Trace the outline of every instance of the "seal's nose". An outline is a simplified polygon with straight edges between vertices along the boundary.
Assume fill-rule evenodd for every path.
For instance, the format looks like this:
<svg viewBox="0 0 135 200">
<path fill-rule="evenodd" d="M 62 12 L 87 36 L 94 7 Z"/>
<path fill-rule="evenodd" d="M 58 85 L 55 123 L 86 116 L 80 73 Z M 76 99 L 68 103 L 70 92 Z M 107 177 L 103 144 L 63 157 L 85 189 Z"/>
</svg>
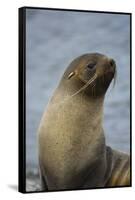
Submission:
<svg viewBox="0 0 135 200">
<path fill-rule="evenodd" d="M 115 61 L 112 59 L 110 59 L 109 62 L 111 67 L 115 67 Z"/>
</svg>

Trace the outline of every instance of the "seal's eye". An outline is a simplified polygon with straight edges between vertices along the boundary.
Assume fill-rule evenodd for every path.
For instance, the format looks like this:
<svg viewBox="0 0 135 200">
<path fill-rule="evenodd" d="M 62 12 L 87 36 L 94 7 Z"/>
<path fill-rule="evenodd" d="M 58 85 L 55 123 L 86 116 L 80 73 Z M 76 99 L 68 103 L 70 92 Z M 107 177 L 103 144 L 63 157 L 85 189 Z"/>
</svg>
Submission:
<svg viewBox="0 0 135 200">
<path fill-rule="evenodd" d="M 90 63 L 87 65 L 87 68 L 91 70 L 95 67 L 96 63 L 94 62 Z"/>
</svg>

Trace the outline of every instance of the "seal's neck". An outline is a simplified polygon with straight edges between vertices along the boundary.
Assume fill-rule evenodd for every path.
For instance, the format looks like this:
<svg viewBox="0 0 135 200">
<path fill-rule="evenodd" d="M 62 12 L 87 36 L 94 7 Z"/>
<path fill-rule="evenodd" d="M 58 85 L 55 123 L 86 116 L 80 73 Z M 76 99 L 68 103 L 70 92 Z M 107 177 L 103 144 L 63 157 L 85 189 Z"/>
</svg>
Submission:
<svg viewBox="0 0 135 200">
<path fill-rule="evenodd" d="M 64 90 L 57 91 L 51 101 L 51 113 L 48 109 L 48 120 L 51 121 L 51 126 L 48 126 L 47 123 L 43 127 L 47 126 L 47 143 L 44 148 L 49 145 L 48 141 L 50 137 L 51 144 L 46 150 L 45 152 L 52 152 L 52 158 L 49 153 L 48 163 L 50 170 L 51 168 L 51 177 L 56 180 L 56 185 L 54 186 L 49 181 L 48 183 L 50 188 L 57 187 L 62 189 L 75 188 L 83 185 L 89 173 L 89 179 L 93 185 L 98 186 L 102 181 L 106 167 L 105 166 L 105 141 L 102 126 L 103 111 L 103 107 L 104 97 L 96 99 L 91 98 L 82 93 L 70 98 Z M 93 176 L 93 169 L 94 173 L 98 175 L 96 180 Z M 68 100 L 63 102 L 60 100 L 63 99 L 68 98 Z M 49 150 L 50 146 L 54 148 Z M 99 170 L 97 166 L 100 166 Z M 102 172 L 101 174 L 100 171 L 101 168 Z M 51 179 L 48 177 L 48 181 Z"/>
<path fill-rule="evenodd" d="M 88 129 L 90 135 L 93 130 L 95 127 L 94 133 L 97 129 L 97 131 L 102 131 L 103 113 L 104 96 L 103 96 L 96 98 L 90 96 L 86 94 L 85 95 L 85 91 L 83 91 L 78 94 L 74 96 L 72 96 L 73 92 L 72 87 L 71 89 L 65 90 L 62 89 L 57 92 L 57 90 L 51 101 L 55 108 L 60 112 L 64 112 L 64 114 L 68 120 L 69 121 L 70 121 L 70 117 L 75 119 L 77 121 L 74 123 L 81 123 L 83 127 Z"/>
<path fill-rule="evenodd" d="M 72 133 L 72 137 L 77 138 L 79 138 L 80 142 L 81 143 L 85 142 L 83 138 L 85 137 L 85 140 L 89 142 L 92 140 L 92 136 L 93 134 L 98 137 L 103 131 L 102 125 L 103 119 L 103 110 L 104 96 L 96 98 L 91 97 L 82 92 L 72 97 L 71 96 L 72 90 L 71 92 L 63 90 L 59 90 L 58 94 L 56 90 L 56 92 L 53 99 L 52 100 L 52 104 L 54 105 L 54 109 L 58 110 L 61 115 L 60 115 L 61 117 L 64 113 L 63 119 L 60 121 L 64 121 L 65 126 L 69 127 L 65 130 L 69 130 L 71 136 Z M 66 121 L 68 122 L 66 124 L 65 121 Z"/>
</svg>

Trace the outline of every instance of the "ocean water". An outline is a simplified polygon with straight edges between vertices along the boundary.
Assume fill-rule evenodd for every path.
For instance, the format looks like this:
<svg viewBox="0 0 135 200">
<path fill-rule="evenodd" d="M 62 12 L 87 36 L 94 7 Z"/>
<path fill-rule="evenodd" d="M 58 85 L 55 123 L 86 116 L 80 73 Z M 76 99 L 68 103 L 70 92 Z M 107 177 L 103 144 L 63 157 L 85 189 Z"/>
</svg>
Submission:
<svg viewBox="0 0 135 200">
<path fill-rule="evenodd" d="M 106 139 L 106 143 L 116 149 L 129 153 L 130 149 L 130 19 L 129 15 L 97 13 L 70 12 L 62 11 L 41 10 L 27 9 L 26 16 L 26 157 L 27 171 L 30 172 L 38 169 L 37 131 L 41 117 L 50 97 L 58 84 L 63 73 L 70 62 L 76 57 L 85 53 L 98 52 L 113 58 L 116 62 L 117 66 L 117 80 L 114 88 L 110 87 L 106 95 L 104 110 L 104 127 Z"/>
</svg>

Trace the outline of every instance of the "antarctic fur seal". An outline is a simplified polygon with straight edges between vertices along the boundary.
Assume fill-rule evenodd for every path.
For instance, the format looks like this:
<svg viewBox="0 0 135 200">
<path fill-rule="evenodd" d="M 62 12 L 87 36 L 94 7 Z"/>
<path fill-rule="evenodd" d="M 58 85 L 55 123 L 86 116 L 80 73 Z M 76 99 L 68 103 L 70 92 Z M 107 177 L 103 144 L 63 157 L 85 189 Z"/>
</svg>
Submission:
<svg viewBox="0 0 135 200">
<path fill-rule="evenodd" d="M 103 107 L 105 94 L 113 78 L 115 78 L 116 70 L 116 65 L 114 60 L 107 57 L 107 56 L 97 53 L 93 53 L 89 54 L 85 54 L 73 60 L 66 70 L 54 94 L 50 100 L 41 120 L 38 133 L 39 149 L 39 158 L 41 177 L 43 190 L 49 190 L 47 191 L 58 190 L 105 187 L 120 186 L 130 186 L 130 157 L 124 153 L 116 151 L 106 145 L 104 133 L 102 125 L 103 123 Z"/>
</svg>

